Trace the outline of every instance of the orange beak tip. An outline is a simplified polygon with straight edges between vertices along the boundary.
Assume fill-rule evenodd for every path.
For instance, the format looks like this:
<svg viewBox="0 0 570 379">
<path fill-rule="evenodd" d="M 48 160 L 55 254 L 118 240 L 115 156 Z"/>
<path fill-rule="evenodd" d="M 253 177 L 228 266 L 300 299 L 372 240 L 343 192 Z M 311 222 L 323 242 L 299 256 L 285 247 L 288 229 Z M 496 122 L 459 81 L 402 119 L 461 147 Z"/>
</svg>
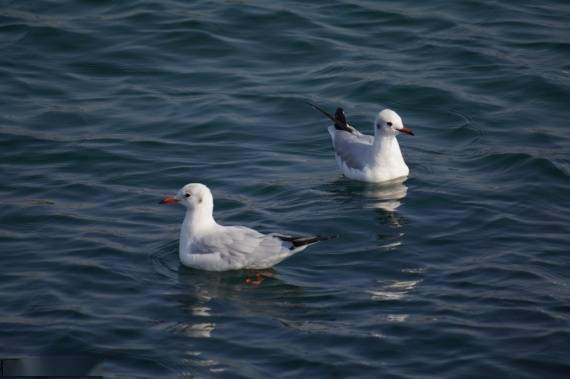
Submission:
<svg viewBox="0 0 570 379">
<path fill-rule="evenodd" d="M 173 196 L 167 196 L 158 203 L 160 204 L 165 204 L 170 205 L 177 204 L 178 202 L 178 200 Z"/>
</svg>

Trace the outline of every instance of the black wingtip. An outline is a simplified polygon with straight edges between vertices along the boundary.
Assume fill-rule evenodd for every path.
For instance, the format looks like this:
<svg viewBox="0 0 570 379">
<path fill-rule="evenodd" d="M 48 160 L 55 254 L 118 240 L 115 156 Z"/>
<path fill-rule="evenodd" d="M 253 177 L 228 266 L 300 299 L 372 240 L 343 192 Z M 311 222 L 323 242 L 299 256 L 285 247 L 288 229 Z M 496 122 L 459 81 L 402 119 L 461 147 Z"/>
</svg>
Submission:
<svg viewBox="0 0 570 379">
<path fill-rule="evenodd" d="M 335 127 L 340 130 L 349 130 L 348 124 L 347 123 L 345 114 L 342 108 L 338 107 L 335 113 Z"/>
<path fill-rule="evenodd" d="M 343 130 L 353 134 L 353 130 L 349 127 L 347 122 L 346 117 L 342 108 L 338 107 L 335 112 L 335 115 L 333 116 L 329 113 L 317 105 L 308 101 L 305 102 L 312 107 L 320 112 L 332 121 L 334 125 L 337 130 Z"/>
<path fill-rule="evenodd" d="M 334 239 L 338 237 L 338 235 L 325 235 L 327 236 L 319 235 L 309 235 L 311 236 L 294 237 L 282 236 L 278 236 L 281 240 L 290 242 L 292 243 L 291 250 L 304 246 L 313 244 L 321 241 L 330 240 Z"/>
</svg>

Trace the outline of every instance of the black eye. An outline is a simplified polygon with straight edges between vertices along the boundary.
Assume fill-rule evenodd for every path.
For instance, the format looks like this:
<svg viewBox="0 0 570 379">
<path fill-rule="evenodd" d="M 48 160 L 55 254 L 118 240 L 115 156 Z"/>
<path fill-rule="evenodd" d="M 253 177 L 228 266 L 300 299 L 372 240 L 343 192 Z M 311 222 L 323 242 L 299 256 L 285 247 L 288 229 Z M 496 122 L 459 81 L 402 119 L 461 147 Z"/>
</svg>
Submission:
<svg viewBox="0 0 570 379">
<path fill-rule="evenodd" d="M 187 193 L 183 196 L 186 198 L 190 197 L 191 195 L 188 193 Z"/>
<path fill-rule="evenodd" d="M 391 127 L 392 126 L 392 122 L 387 122 L 387 125 Z"/>
</svg>

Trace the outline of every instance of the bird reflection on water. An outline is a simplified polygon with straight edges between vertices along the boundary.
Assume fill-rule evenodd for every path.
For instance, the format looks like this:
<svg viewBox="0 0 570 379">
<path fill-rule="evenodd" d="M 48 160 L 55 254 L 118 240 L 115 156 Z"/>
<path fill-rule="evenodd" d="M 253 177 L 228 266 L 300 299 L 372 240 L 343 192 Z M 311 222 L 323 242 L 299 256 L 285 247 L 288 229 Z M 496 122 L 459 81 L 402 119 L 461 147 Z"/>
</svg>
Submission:
<svg viewBox="0 0 570 379">
<path fill-rule="evenodd" d="M 406 197 L 408 187 L 404 184 L 405 178 L 381 184 L 367 184 L 364 190 L 364 194 L 368 200 L 367 208 L 376 209 L 380 220 L 385 220 L 387 224 L 393 227 L 399 228 L 403 226 L 403 218 L 395 211 L 402 205 L 402 200 Z"/>
<path fill-rule="evenodd" d="M 355 201 L 362 202 L 361 207 L 365 209 L 373 209 L 377 210 L 378 219 L 383 224 L 387 224 L 393 227 L 401 227 L 403 224 L 403 218 L 396 212 L 401 205 L 403 200 L 407 195 L 408 186 L 405 183 L 407 177 L 397 179 L 382 183 L 366 183 L 354 181 L 342 177 L 324 185 L 325 191 L 332 195 L 332 200 L 341 203 L 349 204 Z"/>
<path fill-rule="evenodd" d="M 370 200 L 368 208 L 382 209 L 387 212 L 395 212 L 401 205 L 401 200 L 406 197 L 408 188 L 404 183 L 405 179 L 400 179 L 380 184 L 366 184 L 364 191 L 364 195 Z"/>
</svg>

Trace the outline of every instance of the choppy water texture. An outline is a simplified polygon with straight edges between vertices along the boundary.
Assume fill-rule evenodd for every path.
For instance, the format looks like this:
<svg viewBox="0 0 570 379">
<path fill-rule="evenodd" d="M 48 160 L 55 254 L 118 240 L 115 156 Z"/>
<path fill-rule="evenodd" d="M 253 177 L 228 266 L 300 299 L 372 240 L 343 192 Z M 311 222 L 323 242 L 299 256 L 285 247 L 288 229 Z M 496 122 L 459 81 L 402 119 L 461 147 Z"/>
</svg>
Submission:
<svg viewBox="0 0 570 379">
<path fill-rule="evenodd" d="M 570 372 L 569 204 L 570 176 L 568 113 L 570 94 L 570 7 L 566 1 L 502 3 L 490 0 L 413 2 L 347 1 L 322 5 L 289 1 L 78 1 L 1 1 L 0 16 L 0 203 L 0 357 L 85 355 L 100 357 L 105 375 L 123 377 L 391 377 L 395 378 L 562 377 Z M 181 267 L 177 258 L 177 237 L 183 209 L 159 206 L 157 201 L 191 181 L 202 181 L 213 189 L 219 223 L 240 223 L 266 231 L 340 234 L 339 240 L 319 244 L 274 268 L 274 277 L 255 287 L 244 284 L 244 273 L 205 273 Z M 399 139 L 412 174 L 407 182 L 390 186 L 367 185 L 343 179 L 336 168 L 324 119 L 303 101 L 315 101 L 330 110 L 342 105 L 352 124 L 368 132 L 375 112 L 386 106 L 398 111 L 417 137 Z"/>
</svg>

